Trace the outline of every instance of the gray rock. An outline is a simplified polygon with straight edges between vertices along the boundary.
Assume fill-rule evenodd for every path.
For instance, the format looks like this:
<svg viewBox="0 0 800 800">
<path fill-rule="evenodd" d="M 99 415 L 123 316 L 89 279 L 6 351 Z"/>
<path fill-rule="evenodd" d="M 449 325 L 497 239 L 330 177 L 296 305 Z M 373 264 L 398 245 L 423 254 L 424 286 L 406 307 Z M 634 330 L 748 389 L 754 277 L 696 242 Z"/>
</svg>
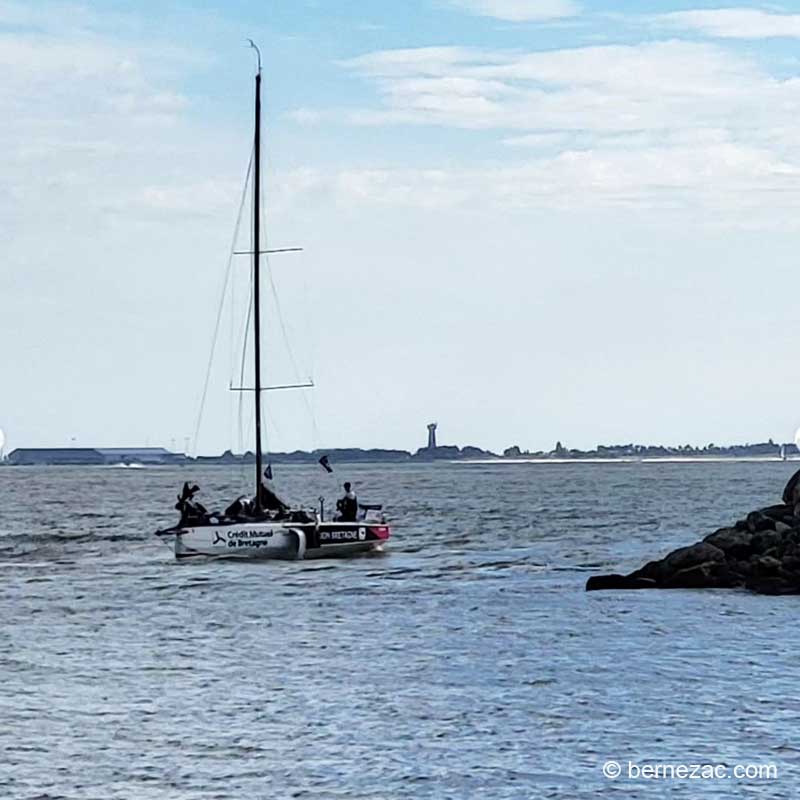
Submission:
<svg viewBox="0 0 800 800">
<path fill-rule="evenodd" d="M 793 515 L 793 504 L 782 504 L 780 505 L 770 506 L 758 510 L 758 513 L 775 521 L 784 521 L 785 517 Z"/>
<path fill-rule="evenodd" d="M 612 590 L 633 590 L 638 589 L 657 588 L 656 581 L 641 578 L 612 574 L 613 575 L 593 576 L 587 582 L 585 591 Z"/>
<path fill-rule="evenodd" d="M 782 571 L 788 573 L 797 573 L 800 578 L 800 557 L 794 553 L 785 553 L 781 563 L 782 565 Z"/>
<path fill-rule="evenodd" d="M 785 486 L 782 496 L 783 502 L 791 506 L 800 503 L 800 469 L 794 473 Z"/>
<path fill-rule="evenodd" d="M 725 553 L 719 548 L 707 542 L 700 542 L 693 545 L 675 550 L 663 560 L 664 573 L 671 574 L 708 562 L 719 562 L 725 560 Z"/>
<path fill-rule="evenodd" d="M 741 530 L 735 528 L 722 528 L 706 537 L 704 541 L 722 550 L 728 558 L 740 559 L 749 557 L 752 552 L 752 541 L 753 535 L 748 531 Z"/>
<path fill-rule="evenodd" d="M 663 560 L 659 560 L 649 562 L 639 569 L 633 572 L 629 577 L 634 578 L 640 578 L 657 582 L 661 579 L 663 572 Z"/>
<path fill-rule="evenodd" d="M 675 588 L 731 588 L 735 586 L 740 586 L 745 582 L 741 575 L 732 574 L 725 562 L 713 561 L 696 565 L 692 567 L 678 571 L 667 578 L 661 586 L 666 589 Z"/>
<path fill-rule="evenodd" d="M 766 555 L 762 556 L 756 561 L 754 570 L 757 575 L 768 575 L 777 574 L 781 569 L 782 565 L 782 561 L 772 556 Z"/>
<path fill-rule="evenodd" d="M 751 533 L 755 533 L 773 529 L 775 523 L 773 519 L 760 513 L 759 510 L 749 513 L 746 519 L 747 528 Z"/>
<path fill-rule="evenodd" d="M 775 530 L 770 531 L 763 531 L 752 536 L 751 544 L 754 553 L 762 554 L 771 549 L 782 545 L 783 541 L 783 535 Z"/>
<path fill-rule="evenodd" d="M 753 566 L 748 560 L 736 560 L 734 559 L 727 562 L 731 573 L 740 576 L 744 579 L 750 576 L 752 572 Z"/>
<path fill-rule="evenodd" d="M 674 550 L 661 560 L 651 561 L 629 575 L 604 575 L 590 578 L 586 586 L 587 591 L 606 589 L 681 588 L 723 588 L 745 586 L 752 591 L 774 595 L 783 594 L 800 594 L 800 469 L 784 491 L 784 504 L 771 506 L 752 512 L 732 527 L 722 528 L 709 535 L 701 542 Z"/>
</svg>

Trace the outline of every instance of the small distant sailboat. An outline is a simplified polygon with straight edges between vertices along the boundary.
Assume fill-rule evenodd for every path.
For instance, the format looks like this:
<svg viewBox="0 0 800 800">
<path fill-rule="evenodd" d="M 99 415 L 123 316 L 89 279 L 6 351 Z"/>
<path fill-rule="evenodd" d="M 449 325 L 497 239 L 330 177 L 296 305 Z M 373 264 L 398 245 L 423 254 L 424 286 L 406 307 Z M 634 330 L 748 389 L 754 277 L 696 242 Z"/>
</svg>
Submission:
<svg viewBox="0 0 800 800">
<path fill-rule="evenodd" d="M 263 387 L 261 377 L 260 250 L 260 221 L 261 79 L 261 58 L 257 46 L 250 41 L 258 56 L 258 67 L 255 79 L 255 123 L 253 189 L 253 289 L 255 436 L 256 493 L 252 499 L 243 496 L 237 499 L 222 513 L 210 513 L 193 498 L 199 488 L 185 483 L 175 508 L 181 512 L 180 522 L 173 527 L 155 532 L 158 537 L 173 539 L 176 558 L 205 557 L 280 559 L 306 559 L 345 556 L 383 550 L 391 532 L 380 505 L 345 505 L 339 517 L 329 521 L 323 519 L 323 508 L 313 512 L 291 508 L 273 491 L 271 468 L 264 470 L 261 411 Z M 331 471 L 324 456 L 320 464 Z M 271 388 L 302 388 L 284 386 Z"/>
</svg>

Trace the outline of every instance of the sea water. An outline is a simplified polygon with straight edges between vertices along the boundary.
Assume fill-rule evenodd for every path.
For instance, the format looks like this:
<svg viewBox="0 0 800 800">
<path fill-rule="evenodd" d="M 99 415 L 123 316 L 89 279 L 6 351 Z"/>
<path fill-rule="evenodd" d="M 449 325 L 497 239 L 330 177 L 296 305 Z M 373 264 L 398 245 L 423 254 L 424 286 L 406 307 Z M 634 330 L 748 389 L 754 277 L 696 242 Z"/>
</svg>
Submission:
<svg viewBox="0 0 800 800">
<path fill-rule="evenodd" d="M 174 497 L 184 479 L 199 483 L 206 506 L 219 508 L 249 488 L 251 472 L 224 467 L 124 470 L 97 468 L 2 468 L 0 481 L 0 798 L 223 800 L 261 798 L 421 798 L 792 797 L 800 783 L 800 700 L 797 693 L 800 597 L 770 598 L 739 591 L 584 592 L 586 577 L 599 572 L 626 571 L 736 520 L 754 508 L 775 502 L 795 465 L 782 463 L 626 464 L 520 464 L 338 465 L 332 477 L 317 468 L 275 466 L 276 481 L 289 497 L 314 505 L 322 494 L 331 508 L 342 480 L 352 480 L 362 502 L 383 502 L 396 528 L 385 556 L 307 563 L 178 562 L 152 531 L 175 521 Z M 770 766 L 775 770 L 762 778 L 641 778 L 630 765 Z M 607 778 L 602 768 L 618 763 L 623 775 Z"/>
</svg>

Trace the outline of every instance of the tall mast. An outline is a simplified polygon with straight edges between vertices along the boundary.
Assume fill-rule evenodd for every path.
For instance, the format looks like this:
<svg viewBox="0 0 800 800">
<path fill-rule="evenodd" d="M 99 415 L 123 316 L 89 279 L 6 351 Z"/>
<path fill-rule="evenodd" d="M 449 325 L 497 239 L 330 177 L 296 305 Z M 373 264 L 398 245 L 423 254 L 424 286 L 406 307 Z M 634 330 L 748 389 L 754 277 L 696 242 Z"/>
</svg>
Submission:
<svg viewBox="0 0 800 800">
<path fill-rule="evenodd" d="M 255 127 L 254 160 L 253 215 L 253 257 L 254 347 L 255 366 L 254 370 L 255 384 L 255 426 L 256 448 L 256 492 L 255 501 L 257 510 L 261 511 L 262 440 L 261 429 L 261 364 L 260 305 L 260 190 L 261 176 L 260 172 L 261 162 L 260 156 L 261 138 L 261 58 L 259 49 L 251 42 L 258 55 L 258 68 L 255 80 Z"/>
</svg>

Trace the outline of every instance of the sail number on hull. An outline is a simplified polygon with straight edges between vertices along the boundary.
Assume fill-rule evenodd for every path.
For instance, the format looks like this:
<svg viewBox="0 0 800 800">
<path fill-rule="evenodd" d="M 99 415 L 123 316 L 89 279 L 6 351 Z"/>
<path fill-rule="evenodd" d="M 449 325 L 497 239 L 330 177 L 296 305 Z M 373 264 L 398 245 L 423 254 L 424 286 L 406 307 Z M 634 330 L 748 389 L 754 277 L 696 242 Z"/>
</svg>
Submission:
<svg viewBox="0 0 800 800">
<path fill-rule="evenodd" d="M 324 531 L 320 532 L 320 542 L 341 542 L 366 541 L 367 537 L 366 529 L 362 527 L 356 530 L 330 531 Z"/>
</svg>

